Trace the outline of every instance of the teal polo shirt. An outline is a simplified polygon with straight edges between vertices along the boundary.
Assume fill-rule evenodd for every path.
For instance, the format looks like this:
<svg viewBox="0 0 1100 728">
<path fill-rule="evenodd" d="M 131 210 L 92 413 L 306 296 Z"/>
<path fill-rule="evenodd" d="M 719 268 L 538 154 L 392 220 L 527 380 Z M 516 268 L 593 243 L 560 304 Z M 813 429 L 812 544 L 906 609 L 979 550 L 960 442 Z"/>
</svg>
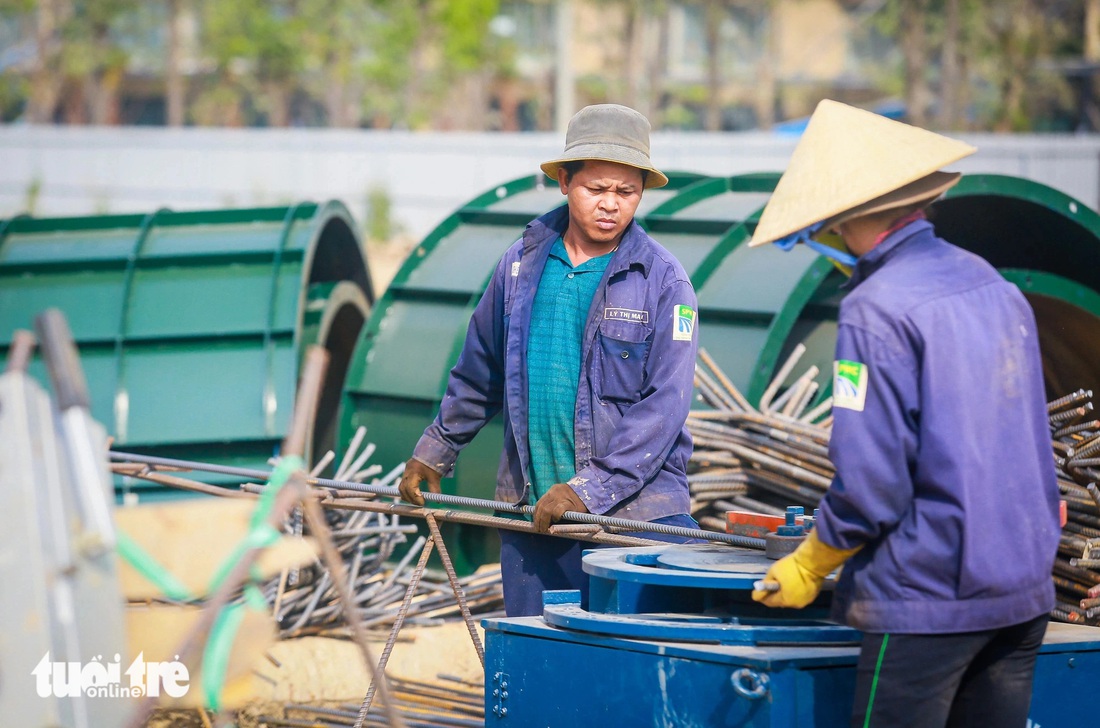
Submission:
<svg viewBox="0 0 1100 728">
<path fill-rule="evenodd" d="M 585 326 L 593 298 L 614 251 L 573 266 L 560 236 L 552 247 L 533 302 L 528 347 L 528 444 L 531 464 L 532 502 L 543 496 L 552 485 L 565 482 L 576 474 L 574 421 Z"/>
</svg>

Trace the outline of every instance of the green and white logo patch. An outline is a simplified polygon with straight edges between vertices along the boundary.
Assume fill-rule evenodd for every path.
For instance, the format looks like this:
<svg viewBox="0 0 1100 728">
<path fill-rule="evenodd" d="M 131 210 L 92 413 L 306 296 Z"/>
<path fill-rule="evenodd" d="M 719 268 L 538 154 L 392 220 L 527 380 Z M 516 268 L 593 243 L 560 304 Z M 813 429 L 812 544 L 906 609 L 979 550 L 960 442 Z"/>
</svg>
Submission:
<svg viewBox="0 0 1100 728">
<path fill-rule="evenodd" d="M 865 405 L 869 372 L 868 367 L 863 363 L 845 360 L 836 360 L 834 364 L 833 397 L 833 407 L 849 409 L 856 411 L 863 411 Z"/>
<path fill-rule="evenodd" d="M 674 341 L 691 341 L 693 336 L 697 314 L 689 305 L 677 305 L 674 310 L 674 325 L 672 337 Z"/>
</svg>

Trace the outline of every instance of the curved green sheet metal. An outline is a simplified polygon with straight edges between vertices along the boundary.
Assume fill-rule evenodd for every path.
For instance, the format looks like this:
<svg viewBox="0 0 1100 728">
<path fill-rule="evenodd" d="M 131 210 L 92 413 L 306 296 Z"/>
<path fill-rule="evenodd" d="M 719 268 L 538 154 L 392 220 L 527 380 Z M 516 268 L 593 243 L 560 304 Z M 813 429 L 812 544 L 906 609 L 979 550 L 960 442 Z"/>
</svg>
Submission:
<svg viewBox="0 0 1100 728">
<path fill-rule="evenodd" d="M 786 254 L 771 246 L 749 250 L 747 244 L 760 214 L 779 178 L 779 173 L 758 173 L 699 181 L 648 215 L 647 222 L 660 241 L 695 235 L 699 240 L 693 247 L 704 255 L 681 257 L 690 272 L 700 303 L 700 343 L 729 377 L 754 403 L 762 394 L 773 373 L 794 343 L 815 333 L 808 330 L 814 309 L 810 305 L 821 283 L 830 279 L 831 265 L 810 251 L 800 247 Z M 824 366 L 832 355 L 831 347 L 816 347 L 804 360 Z M 828 323 L 816 338 L 828 340 Z"/>
<path fill-rule="evenodd" d="M 148 214 L 63 218 L 17 218 L 0 227 L 0 354 L 5 353 L 15 329 L 32 327 L 34 315 L 51 306 L 64 311 L 78 346 L 91 393 L 93 414 L 109 430 L 118 449 L 261 467 L 283 440 L 294 398 L 299 362 L 307 345 L 335 338 L 355 338 L 358 332 L 338 334 L 319 325 L 326 309 L 337 309 L 327 316 L 347 327 L 366 318 L 373 295 L 369 271 L 356 225 L 341 202 L 255 209 L 188 212 L 157 211 Z M 31 371 L 44 380 L 41 362 L 34 363 Z M 343 384 L 330 381 L 338 394 Z M 340 287 L 338 299 L 329 295 Z"/>
<path fill-rule="evenodd" d="M 1088 206 L 1059 191 L 1030 180 L 1000 175 L 967 175 L 933 209 L 933 220 L 939 233 L 948 240 L 985 258 L 1023 291 L 1036 313 L 1048 395 L 1060 396 L 1078 388 L 1100 390 L 1100 312 L 1097 308 L 1097 296 L 1100 292 L 1100 216 Z"/>
</svg>

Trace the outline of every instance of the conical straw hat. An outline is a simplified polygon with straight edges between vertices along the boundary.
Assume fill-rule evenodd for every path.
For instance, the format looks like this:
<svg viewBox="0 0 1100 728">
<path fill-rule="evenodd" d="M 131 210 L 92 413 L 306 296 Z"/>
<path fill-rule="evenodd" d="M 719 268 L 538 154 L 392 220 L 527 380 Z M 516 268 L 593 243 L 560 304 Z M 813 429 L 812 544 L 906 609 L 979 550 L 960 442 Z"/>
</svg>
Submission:
<svg viewBox="0 0 1100 728">
<path fill-rule="evenodd" d="M 756 246 L 776 241 L 816 223 L 836 219 L 848 211 L 929 176 L 941 168 L 977 151 L 969 144 L 830 100 L 822 100 L 816 108 L 785 172 L 780 179 L 762 214 L 750 244 Z"/>
</svg>

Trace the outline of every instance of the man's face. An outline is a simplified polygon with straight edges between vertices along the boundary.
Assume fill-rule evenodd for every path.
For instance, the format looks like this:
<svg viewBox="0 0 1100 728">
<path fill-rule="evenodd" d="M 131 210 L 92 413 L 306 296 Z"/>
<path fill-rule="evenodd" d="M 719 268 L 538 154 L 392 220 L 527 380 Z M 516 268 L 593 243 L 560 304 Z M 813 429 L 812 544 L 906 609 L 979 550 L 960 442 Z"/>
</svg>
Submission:
<svg viewBox="0 0 1100 728">
<path fill-rule="evenodd" d="M 643 188 L 643 176 L 641 171 L 631 166 L 605 161 L 586 161 L 583 167 L 567 181 L 565 169 L 559 170 L 558 178 L 561 191 L 567 196 L 570 218 L 568 235 L 574 238 L 575 243 L 604 248 L 616 246 L 623 233 L 632 220 L 640 202 Z"/>
</svg>

